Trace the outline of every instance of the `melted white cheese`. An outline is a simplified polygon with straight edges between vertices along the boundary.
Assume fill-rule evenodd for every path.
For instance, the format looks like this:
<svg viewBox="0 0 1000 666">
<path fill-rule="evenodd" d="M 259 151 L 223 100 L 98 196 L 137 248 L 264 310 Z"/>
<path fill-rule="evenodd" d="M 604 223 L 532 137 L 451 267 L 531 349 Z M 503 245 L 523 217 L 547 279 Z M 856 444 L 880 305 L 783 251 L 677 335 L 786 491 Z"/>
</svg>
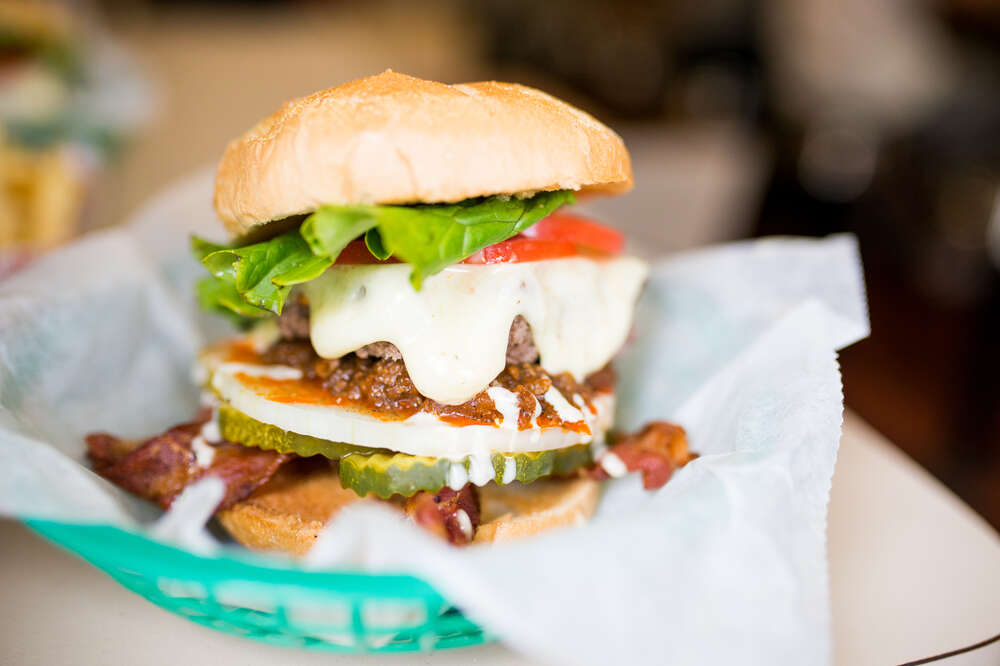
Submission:
<svg viewBox="0 0 1000 666">
<path fill-rule="evenodd" d="M 335 266 L 303 286 L 311 308 L 310 320 L 312 345 L 320 356 L 334 359 L 375 341 L 389 341 L 399 349 L 415 387 L 421 394 L 445 404 L 462 404 L 484 388 L 504 369 L 510 324 L 519 313 L 530 323 L 543 368 L 552 373 L 569 372 L 578 380 L 604 366 L 621 347 L 630 328 L 635 301 L 648 270 L 645 263 L 632 257 L 604 260 L 575 258 L 493 265 L 455 265 L 425 280 L 421 291 L 414 290 L 409 281 L 409 265 Z"/>
</svg>

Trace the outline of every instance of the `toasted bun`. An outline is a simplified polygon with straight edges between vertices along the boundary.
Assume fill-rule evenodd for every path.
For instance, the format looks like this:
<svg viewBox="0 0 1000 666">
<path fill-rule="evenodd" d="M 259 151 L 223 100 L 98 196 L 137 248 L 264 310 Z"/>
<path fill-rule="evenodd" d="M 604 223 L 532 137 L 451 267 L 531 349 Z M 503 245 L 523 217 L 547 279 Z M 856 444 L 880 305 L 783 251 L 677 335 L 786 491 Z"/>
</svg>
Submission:
<svg viewBox="0 0 1000 666">
<path fill-rule="evenodd" d="M 271 221 L 307 213 L 324 204 L 452 202 L 478 196 L 566 189 L 588 192 L 618 193 L 632 188 L 630 157 L 620 137 L 588 114 L 535 89 L 511 83 L 489 82 L 449 85 L 420 79 L 389 71 L 292 100 L 227 147 L 217 170 L 214 207 L 230 233 L 238 237 L 257 231 Z"/>
<path fill-rule="evenodd" d="M 597 481 L 583 478 L 537 481 L 530 484 L 515 483 L 505 486 L 489 485 L 480 489 L 482 521 L 474 536 L 474 542 L 504 541 L 532 535 L 551 528 L 581 524 L 593 515 L 599 499 L 600 485 Z"/>
<path fill-rule="evenodd" d="M 306 553 L 330 519 L 346 505 L 356 502 L 371 502 L 380 500 L 359 498 L 353 491 L 342 488 L 335 470 L 328 465 L 308 468 L 289 464 L 246 500 L 218 513 L 219 522 L 238 542 L 251 549 L 302 555 Z M 527 536 L 555 527 L 579 524 L 593 515 L 599 496 L 599 483 L 588 479 L 541 481 L 526 485 L 518 483 L 502 486 L 490 484 L 479 489 L 484 522 L 476 530 L 475 542 L 500 541 Z"/>
<path fill-rule="evenodd" d="M 335 470 L 330 466 L 306 467 L 302 465 L 291 464 L 283 466 L 274 477 L 245 500 L 217 514 L 218 521 L 239 543 L 251 549 L 302 555 L 308 551 L 328 521 L 347 505 L 364 500 L 351 490 L 342 488 Z"/>
</svg>

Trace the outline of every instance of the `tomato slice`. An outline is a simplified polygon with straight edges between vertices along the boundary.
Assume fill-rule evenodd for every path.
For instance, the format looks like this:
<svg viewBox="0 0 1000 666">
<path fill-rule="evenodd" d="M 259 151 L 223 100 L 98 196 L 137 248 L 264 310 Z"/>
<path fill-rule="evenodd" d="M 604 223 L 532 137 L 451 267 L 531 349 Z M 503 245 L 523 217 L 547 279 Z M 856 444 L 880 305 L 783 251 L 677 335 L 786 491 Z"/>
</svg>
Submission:
<svg viewBox="0 0 1000 666">
<path fill-rule="evenodd" d="M 579 253 L 576 244 L 566 241 L 541 240 L 519 237 L 515 237 L 487 247 L 465 259 L 462 263 L 469 264 L 490 264 L 527 262 L 575 256 Z"/>
<path fill-rule="evenodd" d="M 336 259 L 335 264 L 342 265 L 358 265 L 381 264 L 388 264 L 399 263 L 399 261 L 391 256 L 387 259 L 383 261 L 376 258 L 368 249 L 362 237 L 350 242 L 341 252 Z"/>
<path fill-rule="evenodd" d="M 624 246 L 624 235 L 617 230 L 580 216 L 564 213 L 556 213 L 540 221 L 523 232 L 522 236 L 539 240 L 568 241 L 611 254 L 617 254 L 621 252 Z"/>
<path fill-rule="evenodd" d="M 616 230 L 580 216 L 560 213 L 549 216 L 516 236 L 482 249 L 461 262 L 465 264 L 490 264 L 528 262 L 577 256 L 600 258 L 620 253 L 624 245 L 624 236 Z M 348 244 L 338 257 L 335 263 L 341 265 L 357 265 L 399 263 L 394 257 L 381 262 L 370 253 L 362 239 L 357 239 Z"/>
</svg>

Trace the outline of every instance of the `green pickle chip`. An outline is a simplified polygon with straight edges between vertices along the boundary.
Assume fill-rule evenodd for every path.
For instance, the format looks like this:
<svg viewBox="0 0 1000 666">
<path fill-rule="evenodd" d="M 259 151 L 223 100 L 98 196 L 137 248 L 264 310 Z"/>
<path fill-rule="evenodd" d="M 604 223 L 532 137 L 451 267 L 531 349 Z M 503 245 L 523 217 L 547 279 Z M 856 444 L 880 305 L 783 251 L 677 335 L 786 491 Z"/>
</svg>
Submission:
<svg viewBox="0 0 1000 666">
<path fill-rule="evenodd" d="M 352 453 L 372 453 L 380 450 L 372 447 L 361 447 L 344 443 L 326 440 L 283 430 L 275 426 L 258 421 L 232 407 L 223 406 L 218 409 L 218 418 L 220 433 L 225 440 L 283 453 L 292 453 L 305 457 L 320 455 L 335 460 Z"/>
<path fill-rule="evenodd" d="M 476 461 L 470 456 L 457 460 L 412 455 L 330 441 L 286 431 L 258 421 L 229 406 L 222 406 L 218 413 L 220 432 L 226 440 L 285 453 L 293 453 L 305 457 L 319 455 L 339 461 L 339 474 L 342 486 L 353 490 L 360 496 L 374 494 L 383 499 L 396 495 L 408 497 L 420 491 L 436 492 L 453 480 L 464 485 Z M 589 444 L 579 444 L 555 450 L 503 454 L 491 453 L 489 462 L 493 470 L 492 480 L 499 484 L 514 481 L 527 483 L 549 476 L 564 476 L 592 462 Z M 515 465 L 511 474 L 507 474 L 509 464 Z"/>
<path fill-rule="evenodd" d="M 368 455 L 354 454 L 340 459 L 339 472 L 342 487 L 354 490 L 361 497 L 374 492 L 378 497 L 386 499 L 396 494 L 408 497 L 422 490 L 436 492 L 445 486 L 452 462 L 448 459 L 418 456 L 396 453 L 376 453 Z"/>
<path fill-rule="evenodd" d="M 340 459 L 339 474 L 342 486 L 353 490 L 362 497 L 372 493 L 384 500 L 396 494 L 408 497 L 422 490 L 435 492 L 448 485 L 452 475 L 461 486 L 469 477 L 473 461 L 471 456 L 458 460 L 417 456 L 399 453 L 376 453 L 372 454 L 350 454 Z M 592 462 L 589 444 L 581 444 L 554 450 L 505 454 L 494 453 L 489 456 L 493 470 L 492 480 L 499 484 L 503 483 L 509 459 L 515 466 L 513 477 L 506 480 L 527 483 L 553 475 L 564 476 Z"/>
</svg>

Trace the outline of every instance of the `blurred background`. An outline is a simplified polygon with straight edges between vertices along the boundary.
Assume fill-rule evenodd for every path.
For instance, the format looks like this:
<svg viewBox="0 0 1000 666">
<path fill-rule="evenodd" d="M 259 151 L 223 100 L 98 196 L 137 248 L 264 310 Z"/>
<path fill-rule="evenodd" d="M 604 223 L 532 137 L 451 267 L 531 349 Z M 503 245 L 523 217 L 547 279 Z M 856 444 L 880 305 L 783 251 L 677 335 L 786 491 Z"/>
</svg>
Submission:
<svg viewBox="0 0 1000 666">
<path fill-rule="evenodd" d="M 287 99 L 389 68 L 447 82 L 494 78 L 526 82 L 568 99 L 621 131 L 633 154 L 638 187 L 627 197 L 592 204 L 595 214 L 626 228 L 635 250 L 651 255 L 736 239 L 775 234 L 822 235 L 849 230 L 860 238 L 871 306 L 872 336 L 842 353 L 846 403 L 1000 528 L 1000 0 L 607 0 L 375 2 L 187 2 L 111 0 L 55 4 L 0 0 L 0 278 L 84 230 L 121 223 L 157 190 L 217 160 L 226 143 Z"/>
</svg>

